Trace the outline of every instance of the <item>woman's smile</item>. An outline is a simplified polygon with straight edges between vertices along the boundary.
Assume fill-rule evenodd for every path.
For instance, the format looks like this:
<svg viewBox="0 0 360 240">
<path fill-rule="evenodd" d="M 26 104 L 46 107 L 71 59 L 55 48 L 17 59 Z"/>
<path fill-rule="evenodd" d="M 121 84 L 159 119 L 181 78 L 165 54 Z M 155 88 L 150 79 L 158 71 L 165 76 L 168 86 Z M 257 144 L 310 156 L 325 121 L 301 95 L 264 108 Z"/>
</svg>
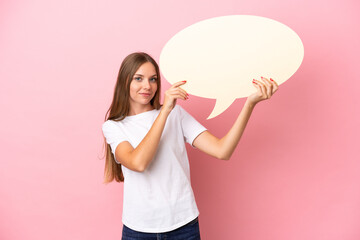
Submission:
<svg viewBox="0 0 360 240">
<path fill-rule="evenodd" d="M 145 97 L 150 97 L 151 95 L 151 93 L 138 93 L 141 95 Z"/>
</svg>

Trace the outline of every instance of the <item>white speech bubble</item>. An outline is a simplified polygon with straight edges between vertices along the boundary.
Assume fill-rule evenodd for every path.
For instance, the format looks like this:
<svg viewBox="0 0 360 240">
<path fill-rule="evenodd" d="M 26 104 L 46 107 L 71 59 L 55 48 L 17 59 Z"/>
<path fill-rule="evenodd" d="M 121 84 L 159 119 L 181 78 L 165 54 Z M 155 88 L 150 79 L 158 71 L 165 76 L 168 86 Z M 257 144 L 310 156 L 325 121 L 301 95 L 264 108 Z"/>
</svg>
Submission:
<svg viewBox="0 0 360 240">
<path fill-rule="evenodd" d="M 232 15 L 208 19 L 196 23 L 180 31 L 168 41 L 161 51 L 159 63 L 163 75 L 171 84 L 184 80 L 188 81 L 183 87 L 187 92 L 197 96 L 217 99 L 214 109 L 207 119 L 213 118 L 224 111 L 238 98 L 247 97 L 258 90 L 251 84 L 254 78 L 259 80 L 261 76 L 274 79 L 280 85 L 291 77 L 301 65 L 304 54 L 304 48 L 301 40 L 295 32 L 284 24 L 268 18 L 249 15 Z"/>
</svg>

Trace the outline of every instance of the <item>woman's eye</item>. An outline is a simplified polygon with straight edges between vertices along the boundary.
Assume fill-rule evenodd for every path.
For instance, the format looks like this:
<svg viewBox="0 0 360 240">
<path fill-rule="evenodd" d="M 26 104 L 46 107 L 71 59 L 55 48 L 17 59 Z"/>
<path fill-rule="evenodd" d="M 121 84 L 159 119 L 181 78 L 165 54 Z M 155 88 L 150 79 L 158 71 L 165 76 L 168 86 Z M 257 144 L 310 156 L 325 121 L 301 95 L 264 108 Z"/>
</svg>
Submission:
<svg viewBox="0 0 360 240">
<path fill-rule="evenodd" d="M 151 78 L 150 80 L 154 82 L 156 82 L 157 78 Z"/>
<path fill-rule="evenodd" d="M 141 77 L 135 77 L 134 79 L 138 81 L 142 80 L 141 79 Z"/>
</svg>

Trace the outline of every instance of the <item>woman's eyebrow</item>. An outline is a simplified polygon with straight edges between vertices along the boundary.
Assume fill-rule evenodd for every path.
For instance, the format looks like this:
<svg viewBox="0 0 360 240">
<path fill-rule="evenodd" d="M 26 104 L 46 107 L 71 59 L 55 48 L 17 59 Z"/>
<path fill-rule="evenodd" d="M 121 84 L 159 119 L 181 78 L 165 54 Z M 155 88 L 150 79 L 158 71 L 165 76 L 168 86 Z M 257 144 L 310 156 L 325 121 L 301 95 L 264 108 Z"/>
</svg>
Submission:
<svg viewBox="0 0 360 240">
<path fill-rule="evenodd" d="M 141 77 L 145 76 L 141 74 L 136 74 L 134 75 L 143 76 Z M 152 77 L 157 76 L 157 74 L 153 74 L 155 75 L 152 75 Z"/>
</svg>

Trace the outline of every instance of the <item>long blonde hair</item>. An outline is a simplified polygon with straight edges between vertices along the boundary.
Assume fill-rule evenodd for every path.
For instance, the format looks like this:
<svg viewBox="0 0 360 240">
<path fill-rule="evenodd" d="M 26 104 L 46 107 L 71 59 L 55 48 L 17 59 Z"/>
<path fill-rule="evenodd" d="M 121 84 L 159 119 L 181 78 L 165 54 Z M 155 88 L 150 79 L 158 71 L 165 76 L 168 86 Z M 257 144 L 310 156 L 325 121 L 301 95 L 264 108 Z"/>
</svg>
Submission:
<svg viewBox="0 0 360 240">
<path fill-rule="evenodd" d="M 156 71 L 157 77 L 157 90 L 154 96 L 150 102 L 155 109 L 159 109 L 161 107 L 160 102 L 161 82 L 160 78 L 160 74 L 158 65 L 154 59 L 148 54 L 143 52 L 136 52 L 129 55 L 125 58 L 121 64 L 118 75 L 116 85 L 115 84 L 113 99 L 109 109 L 108 110 L 105 115 L 105 121 L 109 120 L 120 121 L 124 119 L 129 114 L 130 106 L 129 102 L 130 92 L 130 84 L 132 80 L 134 75 L 141 65 L 147 62 L 151 62 L 154 66 Z M 104 183 L 111 183 L 114 179 L 118 182 L 123 182 L 124 178 L 121 167 L 121 164 L 116 163 L 110 145 L 106 141 L 104 136 L 105 155 Z"/>
</svg>

